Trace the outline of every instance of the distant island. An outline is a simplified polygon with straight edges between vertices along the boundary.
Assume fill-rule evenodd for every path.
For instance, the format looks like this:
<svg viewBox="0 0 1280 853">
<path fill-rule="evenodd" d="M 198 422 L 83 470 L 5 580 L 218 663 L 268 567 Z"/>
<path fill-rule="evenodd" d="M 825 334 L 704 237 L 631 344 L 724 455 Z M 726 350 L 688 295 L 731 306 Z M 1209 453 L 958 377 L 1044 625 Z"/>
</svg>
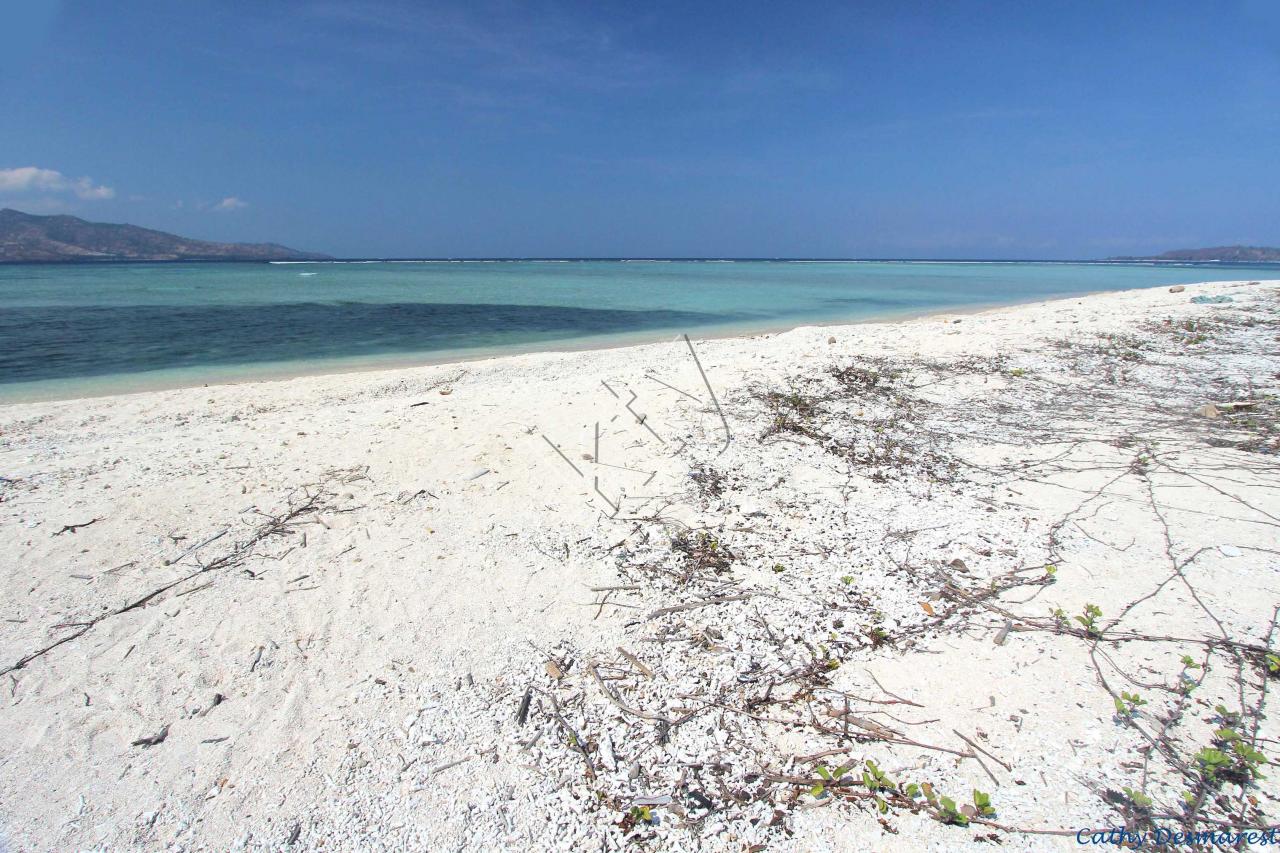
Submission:
<svg viewBox="0 0 1280 853">
<path fill-rule="evenodd" d="M 1107 258 L 1112 261 L 1175 261 L 1245 263 L 1268 262 L 1280 262 L 1280 248 L 1233 245 L 1235 246 L 1194 249 L 1180 249 L 1153 256 L 1126 256 Z"/>
<path fill-rule="evenodd" d="M 94 223 L 69 215 L 38 216 L 7 208 L 0 211 L 0 263 L 88 261 L 161 261 L 184 260 L 223 261 L 328 260 L 328 255 L 299 251 L 273 243 L 222 243 L 196 240 L 127 224 Z"/>
</svg>

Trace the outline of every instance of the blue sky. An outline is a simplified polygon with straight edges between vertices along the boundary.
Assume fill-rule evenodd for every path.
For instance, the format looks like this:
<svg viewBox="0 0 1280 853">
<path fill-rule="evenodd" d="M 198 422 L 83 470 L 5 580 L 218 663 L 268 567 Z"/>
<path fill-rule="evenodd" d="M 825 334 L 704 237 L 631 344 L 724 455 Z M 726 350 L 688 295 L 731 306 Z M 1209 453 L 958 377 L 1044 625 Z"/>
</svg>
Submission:
<svg viewBox="0 0 1280 853">
<path fill-rule="evenodd" d="M 1083 258 L 1236 242 L 1280 245 L 1280 2 L 1122 2 L 647 3 L 147 2 L 0 2 L 0 206 L 130 222 L 210 239 L 269 240 L 344 256 L 734 256 Z"/>
</svg>

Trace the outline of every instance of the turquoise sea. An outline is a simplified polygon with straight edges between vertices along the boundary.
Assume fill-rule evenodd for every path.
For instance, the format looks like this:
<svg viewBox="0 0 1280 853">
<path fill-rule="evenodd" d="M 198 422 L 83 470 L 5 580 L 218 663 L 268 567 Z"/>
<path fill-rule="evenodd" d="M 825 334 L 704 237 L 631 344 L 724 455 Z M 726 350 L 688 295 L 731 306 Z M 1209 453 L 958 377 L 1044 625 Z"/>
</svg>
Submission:
<svg viewBox="0 0 1280 853">
<path fill-rule="evenodd" d="M 581 261 L 416 261 L 283 264 L 207 263 L 0 265 L 0 402 L 14 402 L 388 365 L 420 363 L 532 350 L 585 347 L 663 339 L 682 331 L 704 336 L 863 320 L 1010 303 L 1091 292 L 1213 280 L 1280 278 L 1280 266 L 971 262 L 732 261 Z"/>
</svg>

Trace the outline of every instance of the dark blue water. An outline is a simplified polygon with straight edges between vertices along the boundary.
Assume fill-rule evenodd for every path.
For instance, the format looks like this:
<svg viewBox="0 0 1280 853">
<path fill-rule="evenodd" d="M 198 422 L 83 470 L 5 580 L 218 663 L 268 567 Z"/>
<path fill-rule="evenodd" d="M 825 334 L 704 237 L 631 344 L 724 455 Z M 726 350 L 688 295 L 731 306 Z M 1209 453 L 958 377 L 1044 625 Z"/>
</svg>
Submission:
<svg viewBox="0 0 1280 853">
<path fill-rule="evenodd" d="M 238 306 L 148 306 L 59 308 L 41 307 L 0 310 L 0 375 L 10 382 L 129 373 L 156 369 L 324 359 L 437 350 L 498 347 L 513 341 L 534 342 L 672 328 L 695 328 L 728 319 L 732 316 L 668 310 L 638 311 L 543 306 L 452 304 L 288 303 Z"/>
</svg>

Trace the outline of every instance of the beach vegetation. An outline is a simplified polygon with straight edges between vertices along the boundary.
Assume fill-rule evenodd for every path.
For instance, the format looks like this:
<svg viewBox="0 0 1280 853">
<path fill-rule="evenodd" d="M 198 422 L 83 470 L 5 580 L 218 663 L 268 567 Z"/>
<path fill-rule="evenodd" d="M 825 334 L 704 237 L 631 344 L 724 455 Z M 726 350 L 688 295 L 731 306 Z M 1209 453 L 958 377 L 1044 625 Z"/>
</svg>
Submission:
<svg viewBox="0 0 1280 853">
<path fill-rule="evenodd" d="M 833 784 L 839 781 L 850 769 L 848 765 L 843 765 L 834 769 L 829 768 L 825 765 L 819 765 L 816 769 L 816 773 L 824 781 L 811 786 L 809 793 L 816 798 L 824 797 L 826 784 Z"/>
<path fill-rule="evenodd" d="M 1092 638 L 1096 638 L 1101 635 L 1097 625 L 1097 621 L 1102 615 L 1101 609 L 1096 605 L 1088 602 L 1085 606 L 1081 615 L 1077 615 L 1073 618 L 1083 626 L 1086 636 Z"/>
<path fill-rule="evenodd" d="M 1124 720 L 1131 720 L 1137 715 L 1139 707 L 1149 703 L 1138 694 L 1122 691 L 1119 697 L 1113 697 L 1117 718 Z"/>
<path fill-rule="evenodd" d="M 945 796 L 940 796 L 937 808 L 937 816 L 942 823 L 959 826 L 967 826 L 969 823 L 969 817 L 960 811 L 955 802 L 952 798 Z"/>
<path fill-rule="evenodd" d="M 624 831 L 632 829 L 639 825 L 647 825 L 656 823 L 650 806 L 644 806 L 638 805 L 632 807 L 624 817 L 621 825 Z"/>
<path fill-rule="evenodd" d="M 1124 787 L 1122 790 L 1125 798 L 1134 808 L 1141 810 L 1149 810 L 1153 803 L 1152 798 L 1140 791 L 1129 787 Z"/>
<path fill-rule="evenodd" d="M 867 759 L 865 763 L 865 769 L 862 775 L 862 780 L 865 787 L 872 792 L 885 791 L 893 791 L 897 789 L 897 785 L 882 771 L 874 761 Z"/>
</svg>

